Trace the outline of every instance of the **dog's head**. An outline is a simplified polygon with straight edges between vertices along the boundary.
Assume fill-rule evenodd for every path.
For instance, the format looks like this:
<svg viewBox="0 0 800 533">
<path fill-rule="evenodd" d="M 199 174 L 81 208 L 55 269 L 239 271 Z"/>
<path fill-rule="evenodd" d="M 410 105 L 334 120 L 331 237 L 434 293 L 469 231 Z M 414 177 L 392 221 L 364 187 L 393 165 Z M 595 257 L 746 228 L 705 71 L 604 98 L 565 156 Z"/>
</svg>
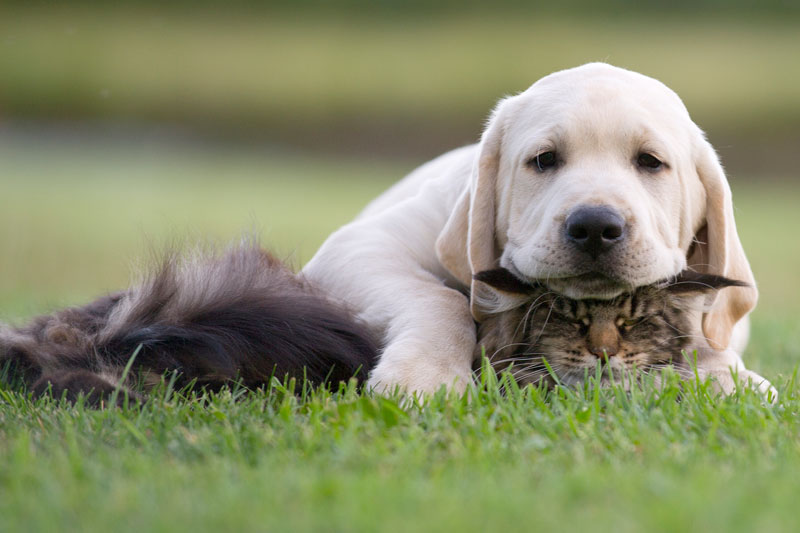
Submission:
<svg viewBox="0 0 800 533">
<path fill-rule="evenodd" d="M 702 328 L 714 347 L 727 347 L 733 325 L 754 307 L 757 297 L 754 280 L 735 228 L 730 190 L 715 152 L 674 92 L 655 79 L 604 64 L 591 64 L 547 76 L 522 93 L 499 102 L 482 137 L 469 189 L 464 193 L 436 245 L 441 262 L 465 284 L 472 284 L 472 310 L 477 320 L 487 311 L 514 305 L 513 299 L 472 279 L 474 273 L 502 266 L 523 280 L 536 281 L 571 298 L 611 298 L 627 290 L 672 276 L 686 268 L 743 280 L 750 285 L 710 297 Z"/>
</svg>

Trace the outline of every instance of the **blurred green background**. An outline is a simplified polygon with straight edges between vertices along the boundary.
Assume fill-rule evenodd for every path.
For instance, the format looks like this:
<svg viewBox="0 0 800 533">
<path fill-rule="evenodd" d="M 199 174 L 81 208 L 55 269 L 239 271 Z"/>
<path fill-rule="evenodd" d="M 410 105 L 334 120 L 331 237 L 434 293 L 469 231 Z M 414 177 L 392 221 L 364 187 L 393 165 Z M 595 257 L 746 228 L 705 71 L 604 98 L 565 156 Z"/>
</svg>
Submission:
<svg viewBox="0 0 800 533">
<path fill-rule="evenodd" d="M 797 156 L 800 139 L 800 13 L 797 2 L 637 2 L 618 0 L 601 4 L 577 0 L 551 5 L 509 0 L 496 2 L 346 1 L 238 2 L 71 2 L 67 4 L 10 1 L 0 9 L 0 318 L 16 320 L 123 286 L 137 263 L 168 243 L 210 239 L 225 241 L 252 230 L 298 266 L 310 257 L 328 233 L 354 216 L 365 203 L 412 168 L 443 151 L 478 139 L 485 117 L 498 98 L 524 89 L 546 73 L 599 59 L 656 77 L 677 91 L 720 152 L 734 186 L 739 227 L 762 289 L 762 302 L 755 316 L 755 363 L 765 369 L 782 372 L 798 362 L 797 332 L 800 256 L 795 231 L 800 225 Z"/>
</svg>

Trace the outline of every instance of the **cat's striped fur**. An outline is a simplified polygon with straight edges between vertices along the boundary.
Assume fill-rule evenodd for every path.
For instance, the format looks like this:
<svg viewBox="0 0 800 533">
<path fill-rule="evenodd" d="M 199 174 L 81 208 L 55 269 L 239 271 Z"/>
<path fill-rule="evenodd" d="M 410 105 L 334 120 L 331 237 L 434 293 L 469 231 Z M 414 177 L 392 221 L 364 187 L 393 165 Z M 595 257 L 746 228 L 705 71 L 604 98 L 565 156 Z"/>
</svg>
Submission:
<svg viewBox="0 0 800 533">
<path fill-rule="evenodd" d="M 684 356 L 693 350 L 710 350 L 700 328 L 704 296 L 709 292 L 744 283 L 719 276 L 685 271 L 673 279 L 636 289 L 610 300 L 572 300 L 547 290 L 542 286 L 523 283 L 504 268 L 480 273 L 475 277 L 498 290 L 523 296 L 518 307 L 491 315 L 479 325 L 475 363 L 480 363 L 481 355 L 485 353 L 495 371 L 509 370 L 520 385 L 544 383 L 552 385 L 556 379 L 567 386 L 582 383 L 587 375 L 594 375 L 599 362 L 612 376 L 605 370 L 603 380 L 607 381 L 612 377 L 622 380 L 634 370 L 649 372 L 670 366 L 690 376 L 689 363 Z"/>
</svg>

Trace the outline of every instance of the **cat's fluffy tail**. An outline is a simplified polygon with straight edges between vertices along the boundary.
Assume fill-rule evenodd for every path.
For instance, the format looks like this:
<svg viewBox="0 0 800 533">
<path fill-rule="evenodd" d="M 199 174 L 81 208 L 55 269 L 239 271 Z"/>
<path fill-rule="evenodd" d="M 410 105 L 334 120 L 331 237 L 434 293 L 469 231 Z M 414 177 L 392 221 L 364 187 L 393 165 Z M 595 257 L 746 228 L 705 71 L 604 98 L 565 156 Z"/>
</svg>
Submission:
<svg viewBox="0 0 800 533">
<path fill-rule="evenodd" d="M 55 395 L 65 394 L 72 399 L 83 393 L 99 401 L 113 390 L 133 355 L 133 375 L 159 379 L 164 372 L 176 371 L 181 382 L 217 385 L 236 379 L 249 386 L 258 386 L 273 377 L 305 377 L 314 384 L 344 382 L 350 378 L 365 379 L 377 356 L 377 347 L 366 328 L 340 305 L 335 304 L 278 260 L 254 244 L 236 246 L 222 253 L 171 254 L 151 276 L 127 291 L 101 298 L 86 306 L 67 309 L 35 319 L 22 328 L 0 327 L 0 363 L 6 363 L 32 387 L 36 395 L 51 388 Z"/>
</svg>

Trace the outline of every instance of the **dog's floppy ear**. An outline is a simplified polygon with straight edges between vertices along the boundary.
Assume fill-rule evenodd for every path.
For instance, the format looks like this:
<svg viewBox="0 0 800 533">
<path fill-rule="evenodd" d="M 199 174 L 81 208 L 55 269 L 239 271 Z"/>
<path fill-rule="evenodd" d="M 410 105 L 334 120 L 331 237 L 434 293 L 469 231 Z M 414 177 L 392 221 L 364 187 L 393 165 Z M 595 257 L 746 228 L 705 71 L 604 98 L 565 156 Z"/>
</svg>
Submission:
<svg viewBox="0 0 800 533">
<path fill-rule="evenodd" d="M 441 263 L 454 276 L 465 285 L 471 287 L 471 308 L 474 319 L 480 321 L 482 317 L 477 296 L 492 289 L 480 281 L 473 279 L 473 274 L 495 268 L 498 252 L 495 238 L 496 206 L 496 186 L 503 132 L 503 126 L 500 117 L 504 101 L 501 101 L 495 109 L 482 136 L 478 155 L 473 165 L 469 187 L 459 199 L 436 243 L 437 255 Z"/>
<path fill-rule="evenodd" d="M 743 249 L 736 229 L 730 188 L 716 153 L 709 143 L 703 138 L 696 146 L 695 163 L 697 173 L 706 193 L 705 222 L 698 233 L 688 261 L 688 266 L 704 273 L 713 274 L 745 282 L 746 286 L 732 287 L 724 291 L 710 293 L 707 300 L 707 310 L 703 317 L 703 332 L 714 349 L 724 349 L 728 347 L 733 329 L 737 322 L 755 307 L 758 295 L 753 274 Z"/>
<path fill-rule="evenodd" d="M 443 229 L 437 238 L 436 245 L 436 252 L 439 262 L 462 284 L 467 287 L 471 286 L 472 275 L 467 254 L 467 245 L 469 228 L 470 188 L 466 188 L 460 196 Z"/>
</svg>

